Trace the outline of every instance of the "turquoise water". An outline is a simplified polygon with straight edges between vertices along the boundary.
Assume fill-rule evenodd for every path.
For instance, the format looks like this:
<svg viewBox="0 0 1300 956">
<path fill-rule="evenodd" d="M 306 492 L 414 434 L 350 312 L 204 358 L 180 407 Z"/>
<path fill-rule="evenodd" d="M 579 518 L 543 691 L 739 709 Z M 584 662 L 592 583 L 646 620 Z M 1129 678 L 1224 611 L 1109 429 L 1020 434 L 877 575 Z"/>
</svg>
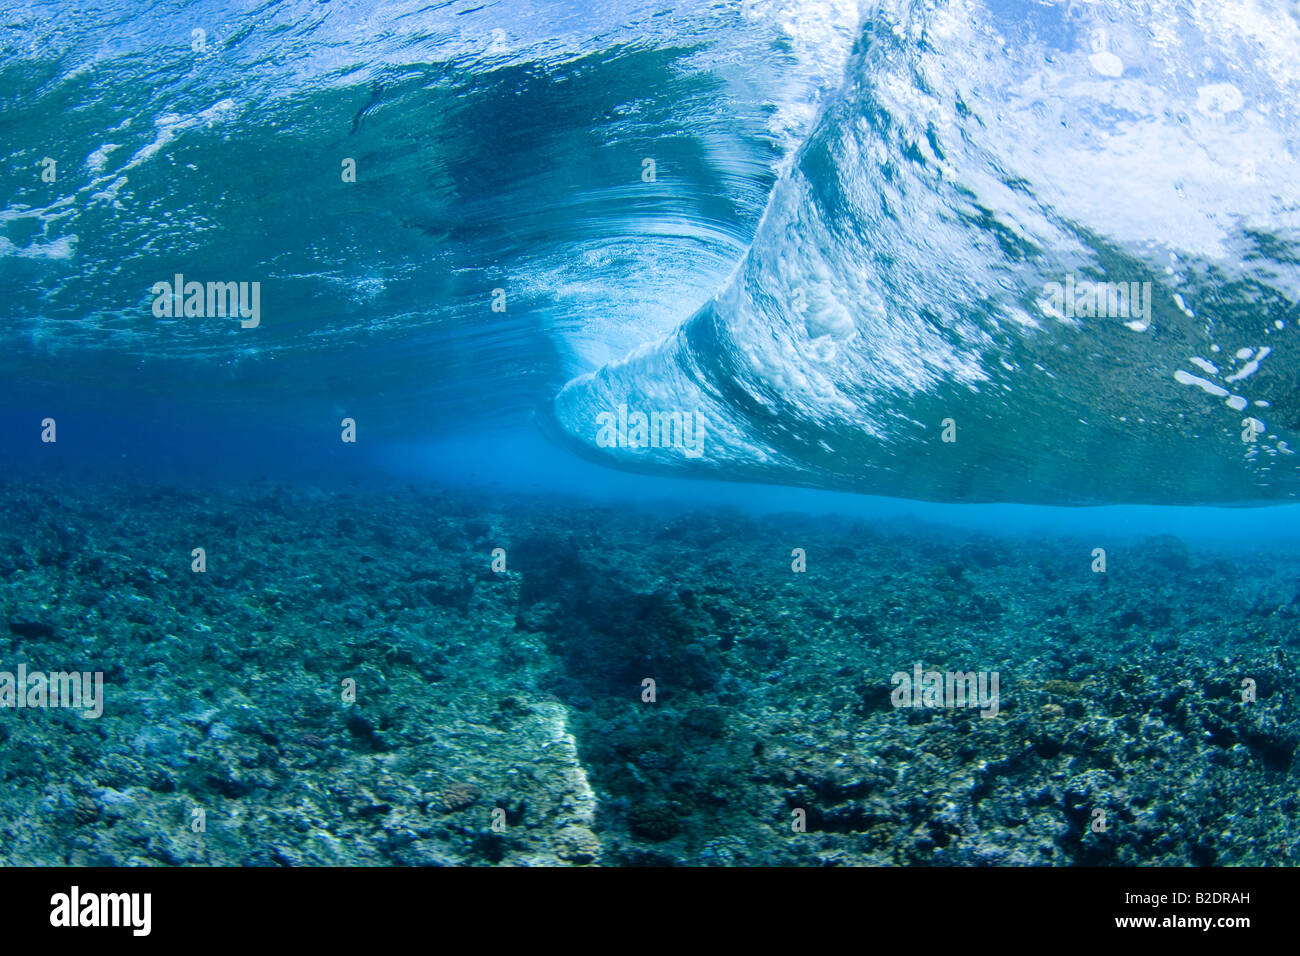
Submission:
<svg viewBox="0 0 1300 956">
<path fill-rule="evenodd" d="M 771 3 L 489 8 L 274 3 L 243 14 L 218 4 L 118 5 L 73 29 L 36 3 L 5 12 L 3 271 L 8 307 L 0 365 L 19 402 L 119 407 L 125 428 L 156 407 L 221 428 L 333 429 L 345 415 L 362 423 L 366 443 L 433 441 L 450 432 L 521 433 L 532 419 L 579 451 L 625 467 L 952 502 L 1204 504 L 1280 501 L 1296 495 L 1294 176 L 1294 10 L 1217 18 L 1211 6 L 940 4 Z M 257 326 L 163 302 L 156 284 L 259 283 Z M 701 449 L 602 439 L 600 417 L 618 410 L 699 419 Z"/>
</svg>

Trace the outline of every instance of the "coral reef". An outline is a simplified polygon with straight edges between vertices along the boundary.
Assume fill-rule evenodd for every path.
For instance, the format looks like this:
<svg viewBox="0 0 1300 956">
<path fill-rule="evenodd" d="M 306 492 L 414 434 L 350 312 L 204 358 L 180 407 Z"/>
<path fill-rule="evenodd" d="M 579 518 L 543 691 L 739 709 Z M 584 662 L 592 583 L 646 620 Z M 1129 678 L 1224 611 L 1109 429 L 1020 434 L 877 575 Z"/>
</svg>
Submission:
<svg viewBox="0 0 1300 956">
<path fill-rule="evenodd" d="M 1300 601 L 1295 554 L 1204 553 L 1170 537 L 1109 543 L 1106 573 L 1091 570 L 1092 541 L 1001 538 L 893 521 L 635 509 L 449 489 L 387 487 L 324 491 L 262 485 L 236 490 L 9 483 L 0 488 L 8 520 L 0 531 L 0 667 L 103 672 L 106 706 L 97 720 L 66 709 L 0 709 L 0 855 L 7 864 L 166 865 L 1240 865 L 1300 863 L 1296 686 Z M 1002 680 L 996 717 L 968 707 L 893 707 L 891 677 L 918 664 L 944 672 L 997 672 Z M 791 549 L 805 549 L 807 571 L 791 570 Z M 193 572 L 191 549 L 202 547 L 207 570 Z M 492 571 L 494 548 L 505 549 L 505 571 Z"/>
</svg>

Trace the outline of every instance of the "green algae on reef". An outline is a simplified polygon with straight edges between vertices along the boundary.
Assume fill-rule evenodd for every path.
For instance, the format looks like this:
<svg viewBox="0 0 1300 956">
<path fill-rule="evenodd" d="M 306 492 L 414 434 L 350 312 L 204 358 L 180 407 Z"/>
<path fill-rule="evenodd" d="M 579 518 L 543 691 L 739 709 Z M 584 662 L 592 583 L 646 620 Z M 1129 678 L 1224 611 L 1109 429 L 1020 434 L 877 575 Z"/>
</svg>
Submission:
<svg viewBox="0 0 1300 956">
<path fill-rule="evenodd" d="M 1300 605 L 1295 556 L 1195 554 L 1169 537 L 1110 546 L 1106 574 L 1090 571 L 1092 541 L 1013 540 L 892 521 L 618 509 L 549 498 L 390 487 L 330 492 L 265 485 L 234 491 L 7 483 L 0 544 L 0 666 L 104 673 L 104 715 L 92 721 L 62 710 L 0 710 L 0 854 L 6 864 L 409 865 L 1296 864 L 1300 859 L 1295 683 Z M 890 675 L 920 662 L 940 670 L 1000 672 L 1000 712 L 892 708 Z M 191 571 L 192 548 L 205 548 L 206 572 Z M 807 572 L 791 571 L 794 547 L 806 551 Z M 506 570 L 492 571 L 492 549 L 504 548 Z M 653 703 L 642 699 L 645 678 L 656 681 Z M 1258 697 L 1243 703 L 1246 678 Z"/>
</svg>

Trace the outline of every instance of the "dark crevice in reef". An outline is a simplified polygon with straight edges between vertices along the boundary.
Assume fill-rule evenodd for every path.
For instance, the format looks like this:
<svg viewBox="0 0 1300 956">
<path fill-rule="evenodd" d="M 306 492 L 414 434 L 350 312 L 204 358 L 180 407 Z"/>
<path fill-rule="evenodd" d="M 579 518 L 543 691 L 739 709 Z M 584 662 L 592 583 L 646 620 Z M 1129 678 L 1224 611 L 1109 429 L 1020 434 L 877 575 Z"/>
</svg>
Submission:
<svg viewBox="0 0 1300 956">
<path fill-rule="evenodd" d="M 623 509 L 430 489 L 320 492 L 261 485 L 234 492 L 8 484 L 0 549 L 0 667 L 104 670 L 107 708 L 97 721 L 63 711 L 0 710 L 0 824 L 6 863 L 297 865 L 326 864 L 1220 865 L 1298 863 L 1296 663 L 1299 613 L 1294 556 L 1204 554 L 1168 537 L 1108 546 L 1108 572 L 1092 573 L 1091 540 L 1016 541 L 895 522 Z M 1000 673 L 999 711 L 894 706 L 892 675 L 923 669 Z M 193 807 L 207 810 L 205 834 L 185 826 Z M 205 547 L 208 571 L 191 572 L 191 548 Z M 807 571 L 792 571 L 792 549 L 804 549 Z M 506 570 L 492 571 L 494 548 L 504 550 Z"/>
</svg>

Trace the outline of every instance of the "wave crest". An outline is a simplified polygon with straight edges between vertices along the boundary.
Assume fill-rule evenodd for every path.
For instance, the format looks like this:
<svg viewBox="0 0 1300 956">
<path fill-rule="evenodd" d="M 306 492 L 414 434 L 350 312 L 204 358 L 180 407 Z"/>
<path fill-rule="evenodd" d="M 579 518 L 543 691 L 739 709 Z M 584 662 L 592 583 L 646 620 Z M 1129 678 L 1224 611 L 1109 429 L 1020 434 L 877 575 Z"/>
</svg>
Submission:
<svg viewBox="0 0 1300 956">
<path fill-rule="evenodd" d="M 1295 350 L 1300 181 L 1296 19 L 1267 5 L 992 4 L 962 0 L 948 5 L 883 3 L 865 26 L 841 87 L 775 189 L 750 250 L 727 283 L 675 333 L 564 387 L 553 404 L 556 424 L 586 449 L 615 464 L 950 501 L 1205 503 L 1268 500 L 1297 495 L 1295 432 L 1300 423 Z M 596 442 L 595 416 L 619 407 L 698 413 L 707 424 L 707 446 L 696 458 L 669 444 Z"/>
</svg>

